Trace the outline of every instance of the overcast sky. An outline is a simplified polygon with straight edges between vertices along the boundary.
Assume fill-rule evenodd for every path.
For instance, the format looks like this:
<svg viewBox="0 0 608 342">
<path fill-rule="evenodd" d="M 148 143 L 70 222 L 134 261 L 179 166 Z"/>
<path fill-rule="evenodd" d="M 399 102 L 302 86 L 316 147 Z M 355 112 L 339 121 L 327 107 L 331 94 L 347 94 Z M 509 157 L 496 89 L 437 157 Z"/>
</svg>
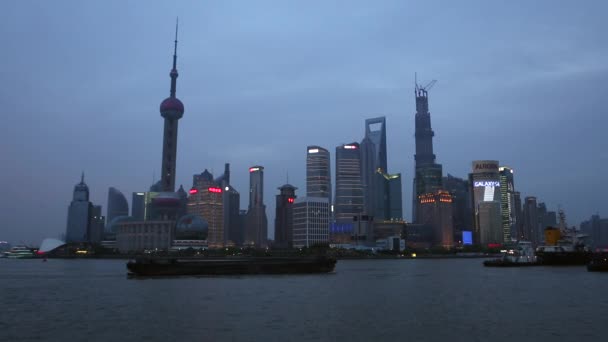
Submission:
<svg viewBox="0 0 608 342">
<path fill-rule="evenodd" d="M 495 159 L 515 169 L 515 187 L 525 196 L 535 195 L 553 211 L 561 204 L 571 226 L 596 213 L 608 215 L 607 87 L 608 81 L 608 4 L 604 1 L 405 1 L 165 1 L 56 1 L 12 1 L 4 3 L 0 16 L 0 101 L 2 108 L 0 131 L 1 184 L 4 193 L 0 198 L 0 240 L 38 244 L 44 238 L 64 234 L 73 189 L 84 169 L 93 202 L 106 208 L 108 187 L 118 187 L 131 202 L 131 192 L 147 190 L 161 167 L 162 122 L 158 104 L 169 95 L 171 61 L 175 16 L 180 18 L 177 95 L 185 105 L 185 116 L 180 120 L 176 183 L 191 187 L 193 174 L 208 169 L 219 177 L 225 162 L 231 163 L 233 184 L 241 193 L 241 207 L 247 207 L 248 167 L 257 164 L 265 166 L 265 197 L 271 237 L 274 230 L 274 196 L 289 172 L 289 182 L 299 187 L 298 195 L 304 195 L 306 145 L 323 145 L 334 154 L 336 145 L 362 140 L 365 119 L 386 115 L 389 172 L 403 174 L 405 216 L 410 217 L 414 145 L 414 71 L 422 81 L 439 80 L 429 94 L 436 156 L 446 173 L 465 178 L 474 159 Z"/>
</svg>

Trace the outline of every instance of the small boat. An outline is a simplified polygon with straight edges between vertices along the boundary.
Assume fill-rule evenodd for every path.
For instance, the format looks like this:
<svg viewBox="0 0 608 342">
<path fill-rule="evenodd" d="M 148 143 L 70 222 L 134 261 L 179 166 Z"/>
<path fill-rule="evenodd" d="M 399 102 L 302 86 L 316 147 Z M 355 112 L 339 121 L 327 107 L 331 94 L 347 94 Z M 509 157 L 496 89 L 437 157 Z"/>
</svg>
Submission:
<svg viewBox="0 0 608 342">
<path fill-rule="evenodd" d="M 525 241 L 519 241 L 514 248 L 505 251 L 502 257 L 497 259 L 487 260 L 483 262 L 484 266 L 489 267 L 517 267 L 536 266 L 540 265 L 537 260 L 534 254 L 534 250 L 532 246 L 531 242 Z"/>
<path fill-rule="evenodd" d="M 608 253 L 606 252 L 602 252 L 604 253 L 599 253 L 593 254 L 591 260 L 587 265 L 587 270 L 590 272 L 608 272 Z"/>
<path fill-rule="evenodd" d="M 9 251 L 5 252 L 5 256 L 8 258 L 13 259 L 22 259 L 33 258 L 36 256 L 35 255 L 31 249 L 25 246 L 13 246 Z"/>
<path fill-rule="evenodd" d="M 199 258 L 187 259 L 165 258 L 139 258 L 126 264 L 130 274 L 140 276 L 170 276 L 193 275 L 230 275 L 253 274 L 286 274 L 309 273 L 328 273 L 333 271 L 337 262 L 335 258 L 320 256 L 314 257 L 264 257 L 203 259 Z"/>
</svg>

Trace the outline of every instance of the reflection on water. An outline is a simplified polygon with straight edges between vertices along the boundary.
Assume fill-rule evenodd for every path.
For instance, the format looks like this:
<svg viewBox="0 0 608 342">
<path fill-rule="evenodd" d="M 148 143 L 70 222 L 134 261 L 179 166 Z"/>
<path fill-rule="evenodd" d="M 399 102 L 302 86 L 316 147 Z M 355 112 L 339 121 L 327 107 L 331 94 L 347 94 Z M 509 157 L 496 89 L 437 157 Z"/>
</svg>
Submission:
<svg viewBox="0 0 608 342">
<path fill-rule="evenodd" d="M 608 274 L 588 273 L 584 267 L 548 267 L 496 269 L 482 267 L 480 259 L 450 260 L 339 260 L 334 274 L 303 275 L 257 275 L 216 277 L 128 278 L 124 260 L 66 260 L 50 259 L 44 263 L 39 260 L 0 260 L 0 341 L 77 340 L 140 340 L 161 341 L 183 339 L 198 341 L 293 341 L 343 340 L 348 341 L 395 340 L 422 341 L 524 341 L 535 340 L 568 341 L 605 336 L 605 315 L 608 310 Z"/>
</svg>

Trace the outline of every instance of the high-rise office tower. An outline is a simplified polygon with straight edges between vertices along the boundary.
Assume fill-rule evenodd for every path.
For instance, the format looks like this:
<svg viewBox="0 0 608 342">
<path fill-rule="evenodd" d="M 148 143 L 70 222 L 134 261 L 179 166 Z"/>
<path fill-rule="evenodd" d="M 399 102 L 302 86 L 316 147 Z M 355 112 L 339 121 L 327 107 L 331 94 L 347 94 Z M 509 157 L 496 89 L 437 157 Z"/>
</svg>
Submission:
<svg viewBox="0 0 608 342">
<path fill-rule="evenodd" d="M 474 243 L 479 244 L 491 244 L 504 242 L 504 232 L 502 226 L 501 208 L 500 205 L 501 201 L 500 180 L 498 161 L 492 160 L 479 160 L 472 163 L 472 172 L 469 176 L 469 183 L 472 188 L 470 189 L 474 219 Z"/>
<path fill-rule="evenodd" d="M 330 155 L 328 150 L 319 146 L 307 146 L 306 171 L 306 190 L 307 196 L 327 198 L 331 203 L 332 196 L 331 189 Z"/>
<path fill-rule="evenodd" d="M 193 185 L 189 192 L 187 207 L 187 213 L 197 215 L 203 218 L 208 224 L 208 233 L 207 238 L 209 247 L 223 247 L 225 242 L 224 235 L 224 222 L 223 189 L 215 182 L 211 173 L 206 169 L 200 174 L 193 176 Z"/>
<path fill-rule="evenodd" d="M 374 180 L 373 203 L 374 221 L 402 221 L 403 219 L 402 207 L 401 174 L 387 174 L 378 169 L 374 175 Z"/>
<path fill-rule="evenodd" d="M 471 210 L 471 201 L 469 193 L 469 185 L 468 180 L 462 179 L 449 174 L 443 178 L 443 186 L 445 190 L 449 192 L 452 198 L 452 212 L 454 236 L 454 241 L 461 243 L 463 239 L 462 234 L 463 231 L 473 231 L 473 225 L 472 220 L 473 214 Z"/>
<path fill-rule="evenodd" d="M 415 143 L 416 147 L 415 162 L 415 176 L 413 181 L 412 222 L 419 222 L 416 217 L 416 207 L 419 202 L 419 196 L 426 193 L 433 193 L 442 188 L 442 165 L 435 162 L 436 157 L 433 151 L 433 140 L 434 133 L 431 127 L 431 120 L 428 102 L 428 91 L 433 84 L 422 87 L 416 83 L 415 88 L 416 107 L 415 122 Z"/>
<path fill-rule="evenodd" d="M 88 242 L 90 237 L 89 236 L 90 220 L 91 218 L 92 204 L 89 200 L 89 191 L 88 187 L 84 181 L 84 172 L 81 177 L 81 182 L 74 186 L 73 197 L 68 210 L 68 213 L 66 235 L 66 242 L 70 243 L 77 242 Z"/>
<path fill-rule="evenodd" d="M 250 181 L 249 204 L 247 214 L 245 221 L 245 235 L 246 239 L 245 244 L 257 247 L 266 247 L 268 239 L 267 236 L 267 218 L 265 210 L 266 208 L 263 201 L 263 173 L 264 167 L 260 166 L 253 166 L 249 168 Z"/>
<path fill-rule="evenodd" d="M 448 248 L 452 248 L 454 244 L 453 222 L 452 215 L 452 197 L 448 191 L 444 190 L 439 190 L 434 193 L 426 193 L 419 196 L 418 208 L 419 212 L 417 216 L 422 224 L 426 224 L 430 226 L 433 232 L 433 245 Z"/>
<path fill-rule="evenodd" d="M 363 213 L 364 199 L 361 171 L 361 153 L 360 144 L 356 143 L 345 144 L 336 147 L 336 185 L 334 207 L 334 219 L 338 224 L 352 223 L 354 217 Z"/>
<path fill-rule="evenodd" d="M 175 185 L 176 161 L 178 126 L 178 120 L 182 118 L 184 111 L 184 105 L 176 96 L 176 81 L 178 76 L 178 72 L 176 66 L 177 57 L 176 53 L 177 49 L 177 24 L 176 27 L 174 46 L 173 65 L 170 75 L 171 80 L 170 97 L 163 100 L 160 106 L 160 112 L 164 120 L 163 152 L 162 157 L 161 186 L 161 190 L 165 192 L 175 192 Z"/>
<path fill-rule="evenodd" d="M 129 212 L 128 203 L 124 195 L 117 189 L 111 186 L 108 191 L 107 213 L 106 217 L 108 222 L 111 222 L 115 217 L 122 216 L 128 216 Z"/>
<path fill-rule="evenodd" d="M 276 197 L 275 233 L 274 236 L 274 246 L 280 248 L 291 248 L 293 245 L 293 206 L 296 198 L 295 191 L 297 188 L 290 184 L 286 184 L 278 188 L 280 192 Z"/>
<path fill-rule="evenodd" d="M 385 197 L 383 181 L 377 177 L 377 172 L 387 173 L 386 122 L 385 117 L 378 117 L 365 120 L 365 135 L 360 145 L 361 153 L 361 175 L 364 194 L 364 211 L 366 215 L 374 216 L 378 197 Z"/>
<path fill-rule="evenodd" d="M 240 195 L 238 191 L 231 186 L 230 181 L 230 164 L 226 162 L 225 166 L 224 173 L 214 181 L 223 190 L 222 194 L 224 211 L 224 241 L 228 244 L 241 245 L 243 242 L 243 238 L 241 237 L 239 232 L 240 228 L 239 218 L 240 204 Z"/>
<path fill-rule="evenodd" d="M 540 235 L 539 228 L 538 209 L 536 197 L 529 196 L 525 198 L 523 206 L 523 235 L 522 233 L 523 240 L 530 241 L 534 246 L 538 246 L 540 242 Z"/>
<path fill-rule="evenodd" d="M 132 206 L 131 215 L 135 221 L 139 221 L 152 220 L 159 218 L 154 209 L 153 202 L 154 198 L 161 194 L 158 192 L 134 192 L 132 195 Z M 108 221 L 109 224 L 112 221 Z"/>
<path fill-rule="evenodd" d="M 330 217 L 329 202 L 327 198 L 313 197 L 296 198 L 293 208 L 293 247 L 298 248 L 327 244 L 329 241 L 329 223 Z"/>
<path fill-rule="evenodd" d="M 514 184 L 513 169 L 505 166 L 499 168 L 500 187 L 501 195 L 501 215 L 503 231 L 503 242 L 507 243 L 511 242 L 512 238 L 516 239 L 516 235 L 512 235 L 516 228 L 516 213 L 514 191 L 515 193 Z"/>
<path fill-rule="evenodd" d="M 94 243 L 99 243 L 103 240 L 104 236 L 105 217 L 102 214 L 102 205 L 93 205 L 91 209 L 90 215 L 89 234 L 89 242 Z"/>
<path fill-rule="evenodd" d="M 514 201 L 515 223 L 512 233 L 512 237 L 516 237 L 517 240 L 523 240 L 523 218 L 522 205 L 521 196 L 520 192 L 516 191 L 513 194 Z"/>
<path fill-rule="evenodd" d="M 146 192 L 133 192 L 132 195 L 131 216 L 138 221 L 143 221 L 145 218 L 145 202 Z M 112 222 L 109 219 L 108 222 Z"/>
</svg>

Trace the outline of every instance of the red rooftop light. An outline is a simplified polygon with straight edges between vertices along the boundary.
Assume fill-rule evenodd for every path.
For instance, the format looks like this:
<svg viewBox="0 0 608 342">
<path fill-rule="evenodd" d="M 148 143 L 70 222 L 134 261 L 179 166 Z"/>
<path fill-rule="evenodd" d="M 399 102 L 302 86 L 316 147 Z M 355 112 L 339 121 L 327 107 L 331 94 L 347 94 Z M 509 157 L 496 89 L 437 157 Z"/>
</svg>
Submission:
<svg viewBox="0 0 608 342">
<path fill-rule="evenodd" d="M 194 188 L 193 188 L 189 190 L 189 194 L 193 195 L 194 194 L 198 193 L 198 189 Z"/>
<path fill-rule="evenodd" d="M 208 190 L 209 192 L 216 193 L 221 193 L 222 191 L 222 189 L 221 188 L 213 187 L 209 187 Z"/>
</svg>

